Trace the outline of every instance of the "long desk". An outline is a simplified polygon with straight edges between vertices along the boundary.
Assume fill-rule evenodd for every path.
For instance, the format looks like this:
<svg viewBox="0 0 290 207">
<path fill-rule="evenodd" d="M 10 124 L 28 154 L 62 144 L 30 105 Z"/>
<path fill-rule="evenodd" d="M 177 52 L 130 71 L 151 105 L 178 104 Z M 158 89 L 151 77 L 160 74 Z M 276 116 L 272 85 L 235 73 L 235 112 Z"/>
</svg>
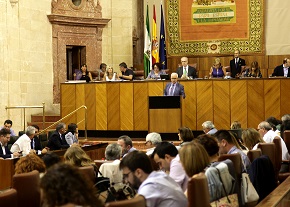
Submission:
<svg viewBox="0 0 290 207">
<path fill-rule="evenodd" d="M 256 128 L 258 124 L 269 116 L 273 116 L 280 119 L 283 114 L 290 113 L 290 79 L 282 78 L 272 78 L 268 79 L 241 79 L 227 80 L 219 79 L 197 80 L 191 80 L 179 81 L 184 85 L 186 96 L 182 101 L 182 125 L 190 127 L 193 130 L 202 130 L 202 123 L 210 119 L 218 129 L 229 129 L 231 122 L 236 121 L 240 121 L 243 128 L 251 127 Z M 83 83 L 65 83 L 61 84 L 61 116 L 63 117 L 82 105 L 87 105 L 88 121 L 88 130 L 115 130 L 148 131 L 148 96 L 162 96 L 164 88 L 168 81 L 127 81 L 125 82 L 105 82 Z M 64 122 L 69 123 L 77 123 L 84 119 L 85 115 L 84 110 L 80 110 Z M 84 130 L 84 122 L 79 123 L 79 129 Z"/>
<path fill-rule="evenodd" d="M 9 159 L 3 160 L 5 159 L 0 159 L 0 190 L 6 189 L 11 187 L 12 185 L 12 180 L 13 176 L 15 173 L 15 165 L 19 158 L 15 159 Z M 108 144 L 109 143 L 99 143 L 101 144 L 97 144 L 89 146 L 82 147 L 83 150 L 89 155 L 92 160 L 96 160 L 104 158 L 105 150 L 105 149 Z M 66 151 L 67 150 L 56 150 L 58 151 L 53 151 L 61 157 L 63 157 L 63 156 Z"/>
</svg>

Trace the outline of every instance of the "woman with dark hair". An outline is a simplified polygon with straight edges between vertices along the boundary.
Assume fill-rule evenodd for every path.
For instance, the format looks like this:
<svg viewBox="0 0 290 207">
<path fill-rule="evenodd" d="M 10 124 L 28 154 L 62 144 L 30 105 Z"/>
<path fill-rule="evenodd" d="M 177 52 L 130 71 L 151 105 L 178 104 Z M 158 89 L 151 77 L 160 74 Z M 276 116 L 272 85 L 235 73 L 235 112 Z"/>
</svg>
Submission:
<svg viewBox="0 0 290 207">
<path fill-rule="evenodd" d="M 74 123 L 72 123 L 68 125 L 68 130 L 65 135 L 66 142 L 70 145 L 72 145 L 74 143 L 78 143 L 78 128 L 76 124 Z"/>
<path fill-rule="evenodd" d="M 162 70 L 162 65 L 159 63 L 154 63 L 152 67 L 152 69 L 148 75 L 146 79 L 160 79 L 160 75 L 167 74 L 163 71 L 165 70 Z"/>
<path fill-rule="evenodd" d="M 178 129 L 178 132 L 179 140 L 181 140 L 181 142 L 180 146 L 182 146 L 187 143 L 192 141 L 194 138 L 194 136 L 191 129 L 188 127 L 182 127 Z"/>
<path fill-rule="evenodd" d="M 43 206 L 51 207 L 62 206 L 71 207 L 80 206 L 95 207 L 99 207 L 103 206 L 98 198 L 98 195 L 95 188 L 87 182 L 80 173 L 78 169 L 71 165 L 60 163 L 62 164 L 57 164 L 51 167 L 43 177 L 41 180 L 40 185 L 42 196 Z"/>
<path fill-rule="evenodd" d="M 244 77 L 249 77 L 262 78 L 262 75 L 260 71 L 260 68 L 257 61 L 253 61 L 251 64 L 251 68 L 246 69 L 245 74 L 244 72 Z"/>
<path fill-rule="evenodd" d="M 86 63 L 85 65 L 84 63 L 81 67 L 81 71 L 82 75 L 79 80 L 86 80 L 86 82 L 92 81 L 92 76 L 90 72 L 88 72 L 87 67 Z"/>
<path fill-rule="evenodd" d="M 219 152 L 219 148 L 218 143 L 216 138 L 208 134 L 202 134 L 197 137 L 196 141 L 202 145 L 205 149 L 207 152 L 209 156 L 211 164 L 213 162 L 217 162 L 218 160 L 219 155 L 218 152 Z"/>
</svg>

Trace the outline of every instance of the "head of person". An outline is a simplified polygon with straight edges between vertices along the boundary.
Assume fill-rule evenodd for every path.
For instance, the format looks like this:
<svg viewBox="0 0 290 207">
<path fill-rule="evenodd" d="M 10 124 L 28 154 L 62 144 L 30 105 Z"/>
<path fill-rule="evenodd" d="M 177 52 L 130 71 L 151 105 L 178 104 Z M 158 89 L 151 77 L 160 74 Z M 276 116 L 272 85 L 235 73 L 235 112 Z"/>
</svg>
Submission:
<svg viewBox="0 0 290 207">
<path fill-rule="evenodd" d="M 106 71 L 107 65 L 105 63 L 101 63 L 100 66 L 100 70 L 105 71 Z"/>
<path fill-rule="evenodd" d="M 125 72 L 127 68 L 127 64 L 124 62 L 123 62 L 119 64 L 120 71 Z"/>
<path fill-rule="evenodd" d="M 87 69 L 87 65 L 86 64 L 82 64 L 81 67 L 81 71 L 87 73 L 88 72 Z"/>
<path fill-rule="evenodd" d="M 144 180 L 146 180 L 149 174 L 153 171 L 150 159 L 144 152 L 140 151 L 133 151 L 123 158 L 120 163 L 120 170 L 123 170 L 123 178 L 125 182 L 130 184 L 134 189 L 138 189 Z"/>
<path fill-rule="evenodd" d="M 244 129 L 242 133 L 242 139 L 245 146 L 250 150 L 252 150 L 254 146 L 258 143 L 262 143 L 264 142 L 262 138 L 261 137 L 261 136 L 257 130 L 253 128 L 246 128 L 248 129 Z"/>
<path fill-rule="evenodd" d="M 272 123 L 276 126 L 282 123 L 281 122 L 281 121 L 272 116 L 268 117 L 265 121 L 270 122 L 268 123 Z"/>
<path fill-rule="evenodd" d="M 44 173 L 46 171 L 46 167 L 43 160 L 40 157 L 33 153 L 29 153 L 29 154 L 25 156 L 20 158 L 17 162 L 15 166 L 15 174 L 20 174 L 30 172 L 34 170 L 36 170 L 40 173 Z"/>
<path fill-rule="evenodd" d="M 194 138 L 194 136 L 191 129 L 188 127 L 182 127 L 178 129 L 178 133 L 179 139 L 180 140 L 183 142 L 189 142 L 193 140 Z"/>
<path fill-rule="evenodd" d="M 206 134 L 211 130 L 215 128 L 214 124 L 210 121 L 205 121 L 202 125 L 204 133 L 206 133 Z"/>
<path fill-rule="evenodd" d="M 210 164 L 210 160 L 208 154 L 202 145 L 197 142 L 198 141 L 194 141 L 184 145 L 179 151 L 180 161 L 186 173 L 190 178 L 194 175 L 204 171 L 205 168 Z"/>
<path fill-rule="evenodd" d="M 284 67 L 290 67 L 290 59 L 289 58 L 285 58 L 284 57 L 283 62 Z"/>
<path fill-rule="evenodd" d="M 113 72 L 113 67 L 109 66 L 108 65 L 107 71 L 106 69 L 107 75 L 112 74 L 113 74 L 114 70 Z"/>
<path fill-rule="evenodd" d="M 74 146 L 69 147 L 66 151 L 64 155 L 64 160 L 65 162 L 73 165 L 78 167 L 89 166 L 93 164 L 93 162 L 91 159 L 82 148 L 76 145 L 72 145 Z"/>
<path fill-rule="evenodd" d="M 4 122 L 4 126 L 5 128 L 10 130 L 10 128 L 11 128 L 13 123 L 12 122 L 11 120 L 5 120 Z"/>
<path fill-rule="evenodd" d="M 125 135 L 121 136 L 118 139 L 117 144 L 119 144 L 121 146 L 122 150 L 122 155 L 126 154 L 133 146 L 133 144 L 132 140 L 129 136 Z"/>
<path fill-rule="evenodd" d="M 42 160 L 44 161 L 46 168 L 47 169 L 56 164 L 60 162 L 61 161 L 59 156 L 54 152 L 52 151 L 48 151 L 47 153 L 42 156 Z"/>
<path fill-rule="evenodd" d="M 283 122 L 289 120 L 290 120 L 290 114 L 284 114 L 281 118 L 282 123 Z"/>
<path fill-rule="evenodd" d="M 257 72 L 259 69 L 259 65 L 257 61 L 253 61 L 251 64 L 251 70 L 255 72 Z"/>
<path fill-rule="evenodd" d="M 186 67 L 188 64 L 188 58 L 186 57 L 182 57 L 181 59 L 181 63 L 183 67 Z"/>
<path fill-rule="evenodd" d="M 53 207 L 58 206 L 63 206 L 67 204 L 73 204 L 79 206 L 89 206 L 93 207 L 102 206 L 99 200 L 97 195 L 96 188 L 91 185 L 85 179 L 76 167 L 67 164 L 61 163 L 55 165 L 48 169 L 47 173 L 43 176 L 40 183 L 41 195 L 43 202 L 44 206 L 49 206 Z"/>
<path fill-rule="evenodd" d="M 10 129 L 8 129 L 4 127 L 4 129 L 3 127 L 0 131 L 0 142 L 1 142 L 3 146 L 7 146 L 8 142 L 10 141 L 10 137 L 11 133 Z"/>
<path fill-rule="evenodd" d="M 241 123 L 239 121 L 236 121 L 232 122 L 232 123 L 230 127 L 230 129 L 241 129 Z"/>
<path fill-rule="evenodd" d="M 78 126 L 74 123 L 70 123 L 68 126 L 68 130 L 67 131 L 72 133 L 73 134 L 78 133 Z"/>
<path fill-rule="evenodd" d="M 272 130 L 272 127 L 268 122 L 264 121 L 262 122 L 258 125 L 257 129 L 261 137 L 263 138 L 266 133 L 270 130 Z"/>
<path fill-rule="evenodd" d="M 28 126 L 25 131 L 25 134 L 31 139 L 33 139 L 35 135 L 35 128 L 32 126 Z"/>
<path fill-rule="evenodd" d="M 64 134 L 66 131 L 66 124 L 62 123 L 58 123 L 60 124 L 57 124 L 56 129 L 57 132 L 61 134 Z"/>
<path fill-rule="evenodd" d="M 235 50 L 234 53 L 234 57 L 237 58 L 239 57 L 240 53 L 240 51 L 239 50 Z"/>
<path fill-rule="evenodd" d="M 218 155 L 219 149 L 218 143 L 216 138 L 208 134 L 201 134 L 203 135 L 199 135 L 196 140 L 198 142 L 204 147 L 208 154 L 210 158 Z"/>
<path fill-rule="evenodd" d="M 110 144 L 106 147 L 105 152 L 105 156 L 106 160 L 113 160 L 120 159 L 122 154 L 122 149 L 120 145 L 116 143 L 111 143 L 113 144 Z"/>
<path fill-rule="evenodd" d="M 155 73 L 159 73 L 162 68 L 162 65 L 159 63 L 154 63 L 152 66 L 153 69 Z"/>
<path fill-rule="evenodd" d="M 38 135 L 40 130 L 39 126 L 37 125 L 30 125 L 35 128 L 35 135 Z"/>
<path fill-rule="evenodd" d="M 172 73 L 171 76 L 171 83 L 175 84 L 176 82 L 177 84 L 178 74 L 176 73 Z"/>
<path fill-rule="evenodd" d="M 155 146 L 159 143 L 162 142 L 161 135 L 159 133 L 153 132 L 148 134 L 147 133 L 146 140 L 146 146 L 153 146 L 151 145 Z"/>
<path fill-rule="evenodd" d="M 219 154 L 227 154 L 230 149 L 237 144 L 234 141 L 235 138 L 234 137 L 229 131 L 225 130 L 219 130 L 215 133 L 215 137 L 217 138 L 219 149 Z"/>
<path fill-rule="evenodd" d="M 158 165 L 161 170 L 168 171 L 170 170 L 170 164 L 172 160 L 173 159 L 177 156 L 178 152 L 177 148 L 172 144 L 168 142 L 164 141 L 160 143 L 159 143 L 154 150 L 151 156 Z"/>
<path fill-rule="evenodd" d="M 221 63 L 220 58 L 215 58 L 214 63 L 214 67 L 216 68 L 220 68 L 221 67 Z"/>
</svg>

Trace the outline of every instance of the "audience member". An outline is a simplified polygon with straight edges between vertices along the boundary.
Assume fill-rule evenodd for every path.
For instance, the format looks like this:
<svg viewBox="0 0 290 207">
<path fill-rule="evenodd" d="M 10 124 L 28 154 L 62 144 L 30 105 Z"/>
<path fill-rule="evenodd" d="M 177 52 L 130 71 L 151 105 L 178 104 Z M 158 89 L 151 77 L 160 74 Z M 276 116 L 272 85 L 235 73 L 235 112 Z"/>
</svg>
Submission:
<svg viewBox="0 0 290 207">
<path fill-rule="evenodd" d="M 280 135 L 283 139 L 284 133 L 285 130 L 290 130 L 290 114 L 284 114 L 281 118 L 281 126 L 280 131 Z"/>
<path fill-rule="evenodd" d="M 245 66 L 246 65 L 245 60 L 239 57 L 240 53 L 240 51 L 239 50 L 235 50 L 234 53 L 234 59 L 231 60 L 230 63 L 231 77 L 234 78 L 235 78 L 241 74 L 241 70 L 242 66 Z"/>
<path fill-rule="evenodd" d="M 167 83 L 167 84 L 164 90 L 164 96 L 179 96 L 181 95 L 184 99 L 185 97 L 184 86 L 181 84 L 177 82 L 178 75 L 176 74 L 178 73 L 172 73 L 171 76 L 171 83 Z"/>
<path fill-rule="evenodd" d="M 211 163 L 219 161 L 218 160 L 219 154 L 219 148 L 218 143 L 216 138 L 208 134 L 202 134 L 197 137 L 196 141 L 202 145 L 205 149 L 207 152 L 209 156 L 210 160 Z"/>
<path fill-rule="evenodd" d="M 193 67 L 188 65 L 188 59 L 187 57 L 183 57 L 182 56 L 181 61 L 182 66 L 177 68 L 176 73 L 178 74 L 178 78 L 186 79 L 190 78 L 193 79 L 197 78 L 196 69 Z"/>
<path fill-rule="evenodd" d="M 243 142 L 249 151 L 250 150 L 256 150 L 259 143 L 263 143 L 265 142 L 260 135 L 258 131 L 252 128 L 247 128 L 249 129 L 244 129 L 242 133 L 242 138 Z"/>
<path fill-rule="evenodd" d="M 260 68 L 257 61 L 253 61 L 251 64 L 251 68 L 246 69 L 244 73 L 244 77 L 249 77 L 262 78 L 262 74 L 260 70 Z"/>
<path fill-rule="evenodd" d="M 278 135 L 280 134 L 282 121 L 275 118 L 276 117 L 271 116 L 269 117 L 265 120 L 265 121 L 269 123 L 271 125 L 273 124 L 274 125 L 276 129 L 275 131 Z"/>
<path fill-rule="evenodd" d="M 289 58 L 285 58 L 283 61 L 283 64 L 278 66 L 274 69 L 274 71 L 272 75 L 273 77 L 278 76 L 290 77 L 289 66 L 290 68 L 290 60 Z"/>
<path fill-rule="evenodd" d="M 160 169 L 164 171 L 165 172 L 169 172 L 169 176 L 175 180 L 180 186 L 185 192 L 187 188 L 188 178 L 180 162 L 180 158 L 178 154 L 178 151 L 174 145 L 168 142 L 164 141 L 157 145 L 154 151 L 151 155 L 155 162 L 159 165 Z"/>
<path fill-rule="evenodd" d="M 3 127 L 0 131 L 0 158 L 5 158 L 3 159 L 10 158 L 15 158 L 20 156 L 20 154 L 19 152 L 15 152 L 13 153 L 9 150 L 8 145 L 9 139 L 10 141 L 10 136 L 11 130 L 4 128 Z"/>
<path fill-rule="evenodd" d="M 218 130 L 215 134 L 216 139 L 217 137 L 219 148 L 219 154 L 233 154 L 238 153 L 241 155 L 242 161 L 242 170 L 243 172 L 247 172 L 251 164 L 249 159 L 245 153 L 240 149 L 239 145 L 234 137 L 231 133 L 226 130 Z"/>
<path fill-rule="evenodd" d="M 95 188 L 86 181 L 81 174 L 78 169 L 70 165 L 61 163 L 56 165 L 49 168 L 47 172 L 42 178 L 40 184 L 42 195 L 43 206 L 48 206 L 52 207 L 59 206 L 79 206 L 102 207 L 103 205 L 99 199 Z"/>
<path fill-rule="evenodd" d="M 223 78 L 225 76 L 226 72 L 224 68 L 221 64 L 220 58 L 216 58 L 213 65 L 210 69 L 210 73 L 209 74 L 210 78 Z"/>
<path fill-rule="evenodd" d="M 61 160 L 59 156 L 54 152 L 52 151 L 48 151 L 47 153 L 42 156 L 42 160 L 44 161 L 46 168 L 47 169 L 54 165 L 55 164 L 59 163 Z"/>
<path fill-rule="evenodd" d="M 108 66 L 108 67 L 104 74 L 103 80 L 106 81 L 113 81 L 117 80 L 116 73 L 114 72 L 112 67 L 110 66 Z"/>
<path fill-rule="evenodd" d="M 0 130 L 3 128 L 9 129 L 11 133 L 9 134 L 12 136 L 16 136 L 16 135 L 13 129 L 11 128 L 13 123 L 12 122 L 11 120 L 5 120 L 4 122 L 4 126 L 1 127 Z"/>
<path fill-rule="evenodd" d="M 87 70 L 87 66 L 88 65 L 85 64 L 81 65 L 81 72 L 82 72 L 81 76 L 79 80 L 85 80 L 87 82 L 92 81 L 92 77 L 91 73 Z"/>
<path fill-rule="evenodd" d="M 152 67 L 153 68 L 148 75 L 146 79 L 161 79 L 160 76 L 160 75 L 165 74 L 167 73 L 163 72 L 165 71 L 161 69 L 162 67 L 161 63 L 154 63 Z"/>
<path fill-rule="evenodd" d="M 119 64 L 119 67 L 121 72 L 119 74 L 118 78 L 126 80 L 133 80 L 135 79 L 135 75 L 133 71 L 133 70 L 128 68 L 126 63 L 124 62 L 123 62 Z"/>
<path fill-rule="evenodd" d="M 30 152 L 34 152 L 35 154 L 35 150 L 31 149 L 31 140 L 34 138 L 35 134 L 35 128 L 32 126 L 28 126 L 26 129 L 25 134 L 24 134 L 16 140 L 16 142 L 12 145 L 11 150 L 12 153 L 17 152 L 23 152 L 21 153 L 25 156 L 29 154 Z"/>
<path fill-rule="evenodd" d="M 180 147 L 181 147 L 185 144 L 192 141 L 194 138 L 194 136 L 191 129 L 188 127 L 182 127 L 178 129 L 178 135 L 180 142 L 181 140 Z"/>
<path fill-rule="evenodd" d="M 217 130 L 214 125 L 211 121 L 205 121 L 202 125 L 204 133 L 207 134 L 213 135 L 214 134 L 218 131 Z"/>
<path fill-rule="evenodd" d="M 72 123 L 68 125 L 68 130 L 65 134 L 64 136 L 66 141 L 68 145 L 72 145 L 74 143 L 78 143 L 78 126 L 74 123 Z"/>
<path fill-rule="evenodd" d="M 31 149 L 35 150 L 37 153 L 38 154 L 43 154 L 47 153 L 47 149 L 42 147 L 41 142 L 39 136 L 39 126 L 37 125 L 32 125 L 35 129 L 35 135 L 31 141 Z"/>
<path fill-rule="evenodd" d="M 230 129 L 234 130 L 235 129 L 243 129 L 241 127 L 241 123 L 239 121 L 236 121 L 232 122 L 232 123 L 230 127 Z"/>
<path fill-rule="evenodd" d="M 121 160 L 120 167 L 123 171 L 123 177 L 125 181 L 131 185 L 134 189 L 138 190 L 138 194 L 145 196 L 147 207 L 165 207 L 169 206 L 174 207 L 187 206 L 187 200 L 182 190 L 178 184 L 170 177 L 165 173 L 161 171 L 159 172 L 153 171 L 151 164 L 150 158 L 143 152 L 139 151 L 130 152 L 126 157 Z"/>
<path fill-rule="evenodd" d="M 66 125 L 64 123 L 60 123 L 56 126 L 56 130 L 50 137 L 47 146 L 50 150 L 57 150 L 69 148 L 69 146 L 65 139 L 64 134 L 66 131 Z"/>
<path fill-rule="evenodd" d="M 150 147 L 152 148 L 147 149 L 147 150 L 146 154 L 149 155 L 151 155 L 153 152 L 157 144 L 161 143 L 162 141 L 160 134 L 155 132 L 153 132 L 148 134 L 147 133 L 146 140 L 146 146 Z"/>
<path fill-rule="evenodd" d="M 19 174 L 31 172 L 31 171 L 36 170 L 40 173 L 41 177 L 42 176 L 44 172 L 45 174 L 46 168 L 44 161 L 40 158 L 40 157 L 33 153 L 31 153 L 24 157 L 22 157 L 16 162 L 15 169 L 15 174 Z"/>
<path fill-rule="evenodd" d="M 124 157 L 129 153 L 136 150 L 133 146 L 133 144 L 132 140 L 129 136 L 125 135 L 123 135 L 119 137 L 117 143 L 118 144 L 121 146 L 122 150 L 122 157 Z"/>
</svg>

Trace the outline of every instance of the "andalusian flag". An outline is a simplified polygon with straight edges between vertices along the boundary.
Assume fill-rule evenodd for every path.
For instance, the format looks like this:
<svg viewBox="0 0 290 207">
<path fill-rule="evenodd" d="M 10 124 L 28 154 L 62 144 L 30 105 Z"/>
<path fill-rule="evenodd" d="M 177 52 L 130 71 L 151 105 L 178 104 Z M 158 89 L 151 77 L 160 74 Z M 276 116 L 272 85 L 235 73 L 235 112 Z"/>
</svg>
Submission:
<svg viewBox="0 0 290 207">
<path fill-rule="evenodd" d="M 156 18 L 155 5 L 153 5 L 153 14 L 152 31 L 152 65 L 157 62 L 159 62 L 158 46 L 157 31 Z"/>
<path fill-rule="evenodd" d="M 149 73 L 150 73 L 151 67 L 151 45 L 150 28 L 149 19 L 148 4 L 147 6 L 146 19 L 145 32 L 144 36 L 145 34 L 144 40 L 145 38 L 144 45 L 144 74 L 146 78 Z"/>
<path fill-rule="evenodd" d="M 161 15 L 160 32 L 160 47 L 159 54 L 160 62 L 162 65 L 162 69 L 167 69 L 167 60 L 166 49 L 165 32 L 164 22 L 163 13 L 163 9 L 161 4 Z"/>
</svg>

